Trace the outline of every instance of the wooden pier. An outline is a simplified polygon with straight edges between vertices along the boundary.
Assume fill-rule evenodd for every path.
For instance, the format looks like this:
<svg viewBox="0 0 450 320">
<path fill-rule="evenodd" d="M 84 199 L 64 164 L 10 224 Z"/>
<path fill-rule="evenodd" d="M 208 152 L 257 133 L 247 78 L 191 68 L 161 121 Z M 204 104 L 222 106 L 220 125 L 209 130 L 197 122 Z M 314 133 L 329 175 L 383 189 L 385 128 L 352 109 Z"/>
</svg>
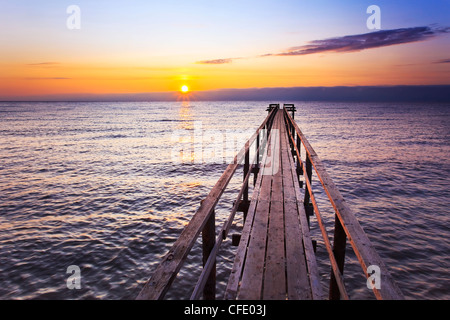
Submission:
<svg viewBox="0 0 450 320">
<path fill-rule="evenodd" d="M 355 216 L 328 174 L 317 155 L 294 120 L 295 106 L 287 103 L 280 109 L 280 104 L 271 104 L 267 110 L 268 116 L 226 169 L 172 247 L 157 267 L 138 295 L 137 299 L 163 299 L 201 232 L 203 247 L 203 269 L 198 281 L 193 287 L 191 299 L 207 299 L 284 300 L 349 299 L 343 276 L 346 246 L 348 241 L 362 268 L 361 285 L 371 287 L 376 299 L 403 299 L 403 295 L 363 230 Z M 244 224 L 241 234 L 233 237 L 238 246 L 225 293 L 216 294 L 216 259 L 221 245 L 227 238 L 237 212 L 243 212 Z M 215 223 L 215 207 L 239 166 L 243 166 L 243 182 L 227 220 L 217 234 Z M 328 253 L 330 272 L 328 292 L 324 292 L 319 275 L 315 252 L 315 241 L 311 238 L 310 224 L 313 215 L 320 229 L 324 245 Z M 334 234 L 331 242 L 312 188 L 313 171 L 321 183 L 335 213 Z M 252 174 L 254 184 L 253 193 L 249 199 L 249 182 Z M 373 265 L 378 272 L 376 280 L 372 275 Z"/>
</svg>

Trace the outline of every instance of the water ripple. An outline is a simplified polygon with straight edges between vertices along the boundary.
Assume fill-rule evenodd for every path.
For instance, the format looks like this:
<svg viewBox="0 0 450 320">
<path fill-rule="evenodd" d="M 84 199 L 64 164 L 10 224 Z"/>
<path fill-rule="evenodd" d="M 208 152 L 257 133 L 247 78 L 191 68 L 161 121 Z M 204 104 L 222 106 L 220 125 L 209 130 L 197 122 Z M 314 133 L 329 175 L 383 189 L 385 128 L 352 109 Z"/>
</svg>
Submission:
<svg viewBox="0 0 450 320">
<path fill-rule="evenodd" d="M 181 163 L 174 163 L 172 133 L 178 129 L 185 133 L 187 142 L 192 138 L 194 121 L 202 121 L 204 129 L 226 130 L 255 129 L 265 116 L 266 102 L 198 102 L 189 103 L 0 103 L 0 272 L 1 278 L 0 299 L 134 299 L 156 265 L 168 250 L 225 168 L 225 163 L 198 163 L 188 158 Z M 450 266 L 448 262 L 449 234 L 450 164 L 449 159 L 450 116 L 448 106 L 436 105 L 425 106 L 417 105 L 310 103 L 298 102 L 297 121 L 341 191 L 356 213 L 362 225 L 407 297 L 411 299 L 449 299 L 448 283 Z M 199 273 L 201 246 L 197 242 L 167 297 L 171 299 L 189 298 L 191 285 Z M 349 251 L 345 274 L 352 298 L 370 298 L 355 258 Z M 226 241 L 218 262 L 218 291 L 224 290 L 235 248 Z M 81 290 L 68 290 L 66 268 L 77 264 L 81 270 Z M 226 191 L 216 210 L 218 225 L 223 222 L 236 194 Z M 325 204 L 326 196 L 316 182 L 318 203 Z M 326 222 L 332 224 L 333 211 L 325 207 L 324 212 Z M 323 244 L 319 239 L 318 256 L 327 258 Z M 321 275 L 325 279 L 330 271 L 327 265 Z M 237 217 L 236 231 L 242 224 L 241 218 Z M 239 185 L 240 179 L 230 181 L 231 186 Z"/>
</svg>

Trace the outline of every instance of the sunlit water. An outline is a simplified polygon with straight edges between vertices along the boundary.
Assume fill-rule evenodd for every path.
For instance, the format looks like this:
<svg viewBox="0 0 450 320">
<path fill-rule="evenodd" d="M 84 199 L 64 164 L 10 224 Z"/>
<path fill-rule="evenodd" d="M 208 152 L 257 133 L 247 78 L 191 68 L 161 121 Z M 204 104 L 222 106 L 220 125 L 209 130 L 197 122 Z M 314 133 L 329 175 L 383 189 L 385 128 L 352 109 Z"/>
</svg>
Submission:
<svg viewBox="0 0 450 320">
<path fill-rule="evenodd" d="M 81 103 L 12 103 L 0 102 L 0 299 L 134 299 L 161 258 L 168 250 L 225 168 L 224 161 L 199 160 L 198 155 L 188 151 L 196 127 L 200 124 L 210 146 L 221 146 L 228 132 L 243 140 L 263 122 L 269 102 Z M 406 297 L 410 299 L 450 299 L 449 270 L 450 128 L 450 105 L 297 102 L 296 120 L 320 157 Z M 201 268 L 201 248 L 197 243 L 167 297 L 171 299 L 187 299 Z M 351 298 L 364 299 L 373 297 L 349 247 L 344 275 Z M 218 293 L 222 294 L 233 259 L 234 248 L 227 239 L 218 261 Z M 233 190 L 243 178 L 238 173 L 217 208 L 217 226 L 221 226 L 235 197 Z M 81 271 L 81 289 L 68 290 L 66 281 L 70 275 L 65 272 L 70 265 L 78 265 Z M 332 212 L 326 205 L 324 193 L 317 187 L 317 193 L 330 233 L 333 225 Z M 323 262 L 328 255 L 312 218 L 312 234 L 318 241 L 317 258 Z M 330 266 L 321 261 L 321 274 L 326 289 Z M 238 215 L 235 233 L 243 225 Z"/>
</svg>

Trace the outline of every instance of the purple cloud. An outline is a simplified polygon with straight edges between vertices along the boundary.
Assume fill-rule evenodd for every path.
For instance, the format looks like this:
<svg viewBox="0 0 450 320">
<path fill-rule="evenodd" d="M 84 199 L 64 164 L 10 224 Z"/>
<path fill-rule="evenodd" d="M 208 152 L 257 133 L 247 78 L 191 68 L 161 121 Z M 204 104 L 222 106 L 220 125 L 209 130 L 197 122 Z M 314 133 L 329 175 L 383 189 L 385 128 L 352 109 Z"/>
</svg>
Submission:
<svg viewBox="0 0 450 320">
<path fill-rule="evenodd" d="M 229 58 L 227 59 L 222 59 L 206 60 L 195 62 L 198 64 L 227 64 L 233 62 L 231 61 L 238 58 Z"/>
<path fill-rule="evenodd" d="M 271 54 L 277 56 L 290 56 L 303 55 L 327 52 L 354 52 L 368 49 L 415 42 L 427 40 L 440 34 L 450 32 L 450 28 L 432 28 L 427 26 L 425 27 L 401 28 L 402 29 L 384 30 L 375 32 L 332 38 L 321 40 L 315 40 L 306 45 L 291 48 L 286 52 L 275 54 Z"/>
<path fill-rule="evenodd" d="M 444 60 L 440 60 L 433 63 L 439 64 L 444 63 L 450 63 L 450 59 L 442 59 Z"/>
<path fill-rule="evenodd" d="M 282 56 L 296 56 L 320 53 L 339 52 L 355 52 L 369 49 L 416 42 L 428 40 L 441 34 L 450 33 L 450 27 L 437 27 L 424 26 L 420 27 L 416 27 L 385 30 L 361 34 L 351 35 L 319 40 L 314 40 L 305 45 L 292 47 L 285 52 L 261 54 L 257 57 Z M 230 63 L 235 59 L 243 59 L 241 58 L 231 58 L 227 59 L 220 59 L 200 61 L 196 63 L 205 64 L 225 64 Z M 439 63 L 448 63 L 450 60 L 444 60 Z"/>
</svg>

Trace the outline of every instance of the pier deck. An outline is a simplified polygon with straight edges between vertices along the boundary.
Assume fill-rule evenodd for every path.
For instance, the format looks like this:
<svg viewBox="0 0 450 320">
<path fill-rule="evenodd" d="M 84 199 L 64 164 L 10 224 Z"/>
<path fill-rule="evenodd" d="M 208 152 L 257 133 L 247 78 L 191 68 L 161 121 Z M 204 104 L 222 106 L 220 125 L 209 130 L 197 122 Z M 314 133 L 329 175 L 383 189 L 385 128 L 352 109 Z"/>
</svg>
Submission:
<svg viewBox="0 0 450 320">
<path fill-rule="evenodd" d="M 192 292 L 191 299 L 216 299 L 216 258 L 222 243 L 227 237 L 237 212 L 243 212 L 244 223 L 225 293 L 220 294 L 225 299 L 270 300 L 329 299 L 349 299 L 343 277 L 346 246 L 348 240 L 362 269 L 361 285 L 373 290 L 376 299 L 403 299 L 403 295 L 349 207 L 325 170 L 320 160 L 294 120 L 295 106 L 290 104 L 281 109 L 277 103 L 268 108 L 269 114 L 260 126 L 227 168 L 200 206 L 177 240 L 143 287 L 136 299 L 163 299 L 197 239 L 202 233 L 203 253 L 203 266 L 201 274 Z M 243 182 L 227 220 L 217 233 L 215 224 L 215 207 L 237 169 L 243 166 Z M 324 295 L 323 284 L 320 280 L 314 247 L 315 242 L 311 237 L 309 229 L 311 215 L 321 230 L 323 244 L 328 254 L 330 270 L 328 293 Z M 333 244 L 330 239 L 312 188 L 313 171 L 315 172 L 335 213 Z M 249 180 L 253 173 L 254 179 L 253 193 L 249 199 Z M 250 157 L 251 149 L 254 154 L 252 163 Z"/>
<path fill-rule="evenodd" d="M 278 300 L 291 299 L 304 299 L 321 298 L 322 294 L 319 282 L 316 259 L 314 254 L 304 207 L 303 198 L 300 192 L 298 179 L 295 166 L 292 158 L 282 112 L 276 112 L 270 136 L 268 140 L 268 152 L 264 155 L 260 174 L 257 180 L 251 201 L 226 293 L 226 299 L 274 299 Z"/>
</svg>

